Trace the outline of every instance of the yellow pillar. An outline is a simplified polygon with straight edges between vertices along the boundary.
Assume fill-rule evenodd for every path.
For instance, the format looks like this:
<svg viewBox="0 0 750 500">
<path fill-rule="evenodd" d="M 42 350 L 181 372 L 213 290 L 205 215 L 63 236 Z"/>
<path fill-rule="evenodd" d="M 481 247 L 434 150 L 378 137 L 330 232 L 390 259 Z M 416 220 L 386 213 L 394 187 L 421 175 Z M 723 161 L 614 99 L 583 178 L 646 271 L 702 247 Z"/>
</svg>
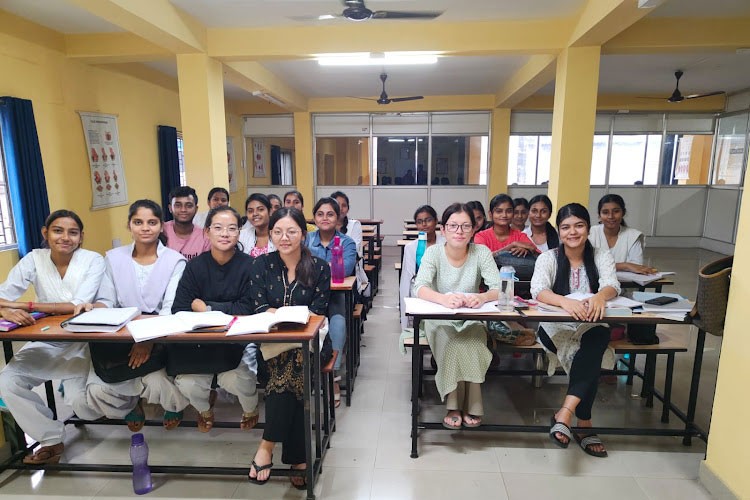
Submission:
<svg viewBox="0 0 750 500">
<path fill-rule="evenodd" d="M 750 412 L 750 402 L 743 396 L 750 373 L 750 339 L 747 335 L 746 309 L 750 299 L 750 260 L 746 258 L 750 253 L 750 200 L 743 200 L 741 206 L 732 272 L 727 314 L 721 349 L 706 460 L 701 467 L 700 476 L 703 483 L 714 496 L 723 498 L 724 488 L 730 490 L 736 498 L 750 498 L 750 479 L 746 464 L 750 463 L 750 434 L 744 432 Z M 749 176 L 745 176 L 744 194 L 750 187 Z"/>
<path fill-rule="evenodd" d="M 311 116 L 310 112 L 294 112 L 294 119 L 295 150 L 296 168 L 296 184 L 297 188 L 302 194 L 305 200 L 306 210 L 307 214 L 312 215 L 312 210 L 316 201 L 314 193 L 312 133 Z"/>
<path fill-rule="evenodd" d="M 510 127 L 511 110 L 506 108 L 493 109 L 492 116 L 492 134 L 491 157 L 489 181 L 489 198 L 491 199 L 494 195 L 507 192 Z"/>
<path fill-rule="evenodd" d="M 228 178 L 224 97 L 222 64 L 204 54 L 184 54 L 177 55 L 181 124 L 184 141 L 184 156 L 187 183 L 198 192 L 200 210 L 206 209 L 206 197 L 211 188 L 217 186 L 229 189 Z"/>
<path fill-rule="evenodd" d="M 552 132 L 551 162 L 548 194 L 556 210 L 567 203 L 576 202 L 588 206 L 591 161 L 592 157 L 599 73 L 600 47 L 570 47 L 562 50 L 557 61 Z"/>
</svg>

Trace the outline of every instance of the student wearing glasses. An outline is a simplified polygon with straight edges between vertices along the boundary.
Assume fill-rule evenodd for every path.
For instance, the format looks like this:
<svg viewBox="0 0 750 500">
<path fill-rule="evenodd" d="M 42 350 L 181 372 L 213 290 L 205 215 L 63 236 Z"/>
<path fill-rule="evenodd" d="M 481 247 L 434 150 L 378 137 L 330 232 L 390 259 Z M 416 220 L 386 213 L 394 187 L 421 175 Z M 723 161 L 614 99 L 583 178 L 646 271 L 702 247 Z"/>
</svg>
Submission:
<svg viewBox="0 0 750 500">
<path fill-rule="evenodd" d="M 470 243 L 475 223 L 473 210 L 464 204 L 454 203 L 447 208 L 442 216 L 442 231 L 446 244 L 430 246 L 425 252 L 414 285 L 415 294 L 422 299 L 437 303 L 452 309 L 463 307 L 477 308 L 486 302 L 497 299 L 500 283 L 496 265 L 489 249 L 483 246 Z M 426 320 L 422 325 L 437 365 L 435 379 L 440 398 L 446 400 L 447 412 L 442 424 L 445 428 L 455 430 L 463 427 L 476 427 L 480 425 L 483 412 L 481 389 L 492 355 L 487 347 L 487 328 L 484 322 L 478 321 Z M 478 289 L 483 280 L 488 290 L 481 294 Z"/>
<path fill-rule="evenodd" d="M 416 254 L 418 240 L 413 240 L 404 247 L 404 252 L 400 284 L 400 300 L 401 322 L 402 329 L 409 328 L 409 319 L 405 313 L 405 304 L 404 297 L 412 297 L 412 289 L 413 281 L 417 273 Z M 437 214 L 433 207 L 429 205 L 424 205 L 417 208 L 414 218 L 418 231 L 425 232 L 427 236 L 427 248 L 437 244 L 441 244 L 445 242 L 445 238 L 436 231 L 437 223 Z"/>
<path fill-rule="evenodd" d="M 248 315 L 254 313 L 250 294 L 252 258 L 238 248 L 240 216 L 232 207 L 224 206 L 209 211 L 205 231 L 211 245 L 210 250 L 188 262 L 177 289 L 172 309 L 173 314 L 182 311 L 221 311 L 230 315 Z M 167 375 L 174 376 L 177 387 L 199 413 L 198 428 L 201 432 L 210 432 L 214 422 L 213 405 L 211 401 L 211 393 L 214 377 L 219 386 L 238 397 L 243 411 L 240 423 L 240 429 L 251 429 L 258 423 L 256 378 L 257 368 L 254 343 L 249 345 L 224 343 L 213 344 L 168 343 L 167 348 Z"/>
<path fill-rule="evenodd" d="M 492 227 L 477 233 L 474 238 L 475 243 L 486 246 L 495 254 L 506 250 L 517 257 L 524 257 L 529 254 L 538 254 L 539 251 L 534 243 L 521 231 L 511 226 L 514 215 L 514 203 L 512 198 L 506 194 L 498 194 L 490 201 L 490 212 L 492 220 Z"/>
</svg>

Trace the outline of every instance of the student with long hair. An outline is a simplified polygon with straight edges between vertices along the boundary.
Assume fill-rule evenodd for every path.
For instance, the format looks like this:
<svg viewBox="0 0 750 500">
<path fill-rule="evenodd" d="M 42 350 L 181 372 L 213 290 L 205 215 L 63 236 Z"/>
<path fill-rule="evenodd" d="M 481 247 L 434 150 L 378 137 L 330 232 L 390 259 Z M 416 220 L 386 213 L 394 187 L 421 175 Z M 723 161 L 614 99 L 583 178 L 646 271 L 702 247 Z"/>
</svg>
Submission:
<svg viewBox="0 0 750 500">
<path fill-rule="evenodd" d="M 413 240 L 404 247 L 400 284 L 399 290 L 400 298 L 401 323 L 402 329 L 409 328 L 409 319 L 406 315 L 404 298 L 412 296 L 412 289 L 413 281 L 417 273 L 416 254 L 418 240 Z M 414 214 L 414 218 L 418 231 L 425 232 L 427 237 L 427 248 L 437 244 L 442 244 L 446 241 L 442 234 L 436 231 L 438 221 L 437 214 L 433 207 L 429 205 L 424 205 L 417 208 Z"/>
<path fill-rule="evenodd" d="M 188 263 L 176 291 L 172 312 L 187 311 L 203 312 L 213 310 L 232 315 L 252 315 L 250 284 L 252 258 L 238 248 L 241 216 L 232 208 L 225 206 L 210 210 L 207 218 L 205 231 L 211 243 L 210 251 L 200 255 Z M 198 428 L 201 432 L 209 432 L 213 426 L 214 417 L 211 393 L 214 377 L 219 386 L 238 397 L 243 411 L 240 422 L 240 429 L 252 429 L 258 422 L 256 378 L 257 369 L 254 344 L 201 344 L 169 343 L 167 347 L 167 374 L 175 377 L 175 384 L 199 413 Z"/>
<path fill-rule="evenodd" d="M 598 212 L 600 224 L 591 228 L 590 241 L 595 248 L 608 249 L 612 254 L 616 263 L 617 271 L 627 271 L 642 274 L 651 274 L 657 272 L 656 268 L 643 264 L 643 257 L 644 235 L 639 231 L 628 226 L 625 222 L 624 217 L 627 212 L 623 198 L 616 194 L 607 194 L 600 199 L 598 205 Z"/>
<path fill-rule="evenodd" d="M 415 294 L 422 299 L 438 303 L 449 308 L 467 307 L 476 308 L 489 301 L 497 299 L 500 285 L 499 276 L 492 254 L 486 247 L 469 243 L 476 222 L 472 210 L 466 204 L 453 203 L 442 214 L 442 233 L 445 239 L 445 244 L 431 246 L 425 252 L 414 285 Z M 483 412 L 481 389 L 492 355 L 487 347 L 487 327 L 483 321 L 428 320 L 421 323 L 437 365 L 435 380 L 441 399 L 446 400 L 447 413 L 442 425 L 449 429 L 480 426 Z M 488 290 L 482 294 L 479 290 L 482 280 Z"/>
<path fill-rule="evenodd" d="M 592 427 L 591 412 L 596 395 L 601 367 L 612 368 L 615 354 L 608 347 L 610 332 L 608 325 L 596 322 L 604 317 L 606 302 L 619 294 L 620 286 L 616 276 L 614 260 L 608 251 L 594 248 L 589 241 L 590 219 L 587 209 L 579 204 L 573 203 L 564 206 L 558 212 L 556 220 L 561 242 L 560 247 L 545 252 L 537 259 L 531 283 L 531 297 L 541 302 L 562 308 L 573 318 L 569 323 L 540 323 L 538 334 L 540 342 L 549 353 L 551 371 L 560 363 L 570 377 L 567 393 L 561 407 L 551 418 L 550 438 L 558 447 L 567 448 L 572 436 L 587 454 L 597 457 L 606 457 L 607 453 L 601 441 L 595 434 L 572 434 L 570 429 L 573 416 L 578 418 L 576 427 L 583 428 Z M 593 293 L 590 298 L 582 300 L 566 297 L 574 292 Z"/>
<path fill-rule="evenodd" d="M 57 210 L 49 215 L 40 231 L 49 248 L 31 250 L 10 271 L 5 282 L 0 285 L 0 317 L 26 327 L 36 322 L 31 313 L 37 311 L 49 314 L 72 314 L 77 305 L 93 301 L 105 270 L 104 259 L 98 253 L 80 248 L 83 241 L 83 223 L 77 214 L 68 210 Z M 33 464 L 58 463 L 63 452 L 64 422 L 53 419 L 53 412 L 33 389 L 49 380 L 61 380 L 64 388 L 63 398 L 82 419 L 96 418 L 82 402 L 90 363 L 88 344 L 72 342 L 27 342 L 0 373 L 0 393 L 8 409 L 25 432 L 41 445 L 36 452 L 23 458 L 24 463 Z M 35 301 L 21 302 L 17 300 L 33 285 L 37 297 Z"/>
<path fill-rule="evenodd" d="M 274 212 L 283 206 L 283 204 L 281 198 L 277 195 L 272 193 L 267 195 L 268 198 L 271 204 L 270 216 L 271 214 L 272 216 Z"/>
<path fill-rule="evenodd" d="M 271 209 L 272 208 L 270 200 L 263 193 L 252 193 L 247 199 L 245 203 L 245 208 L 247 221 L 240 231 L 239 240 L 242 246 L 244 252 L 253 257 L 258 257 L 258 256 L 276 250 L 269 236 L 269 224 Z"/>
<path fill-rule="evenodd" d="M 552 248 L 556 248 L 559 244 L 559 240 L 557 232 L 549 221 L 552 211 L 552 203 L 550 199 L 547 195 L 541 194 L 533 197 L 529 202 L 529 217 L 530 225 L 526 227 L 523 231 L 531 240 L 536 246 L 541 253 Z"/>
<path fill-rule="evenodd" d="M 177 287 L 187 260 L 179 253 L 164 246 L 162 240 L 163 213 L 158 203 L 143 198 L 129 205 L 127 226 L 132 236 L 132 243 L 108 251 L 105 256 L 106 270 L 99 288 L 95 304 L 87 303 L 77 307 L 76 312 L 97 307 L 137 307 L 141 314 L 170 315 Z M 178 426 L 182 418 L 182 411 L 189 403 L 167 376 L 164 367 L 164 346 L 149 341 L 135 344 L 90 343 L 92 363 L 86 386 L 86 403 L 97 416 L 125 420 L 131 432 L 139 432 L 145 422 L 145 414 L 141 402 L 141 396 L 151 403 L 159 403 L 165 410 L 164 425 L 168 430 Z"/>
<path fill-rule="evenodd" d="M 251 292 L 253 313 L 272 311 L 280 307 L 306 305 L 312 314 L 326 315 L 330 286 L 330 271 L 328 263 L 312 255 L 304 243 L 306 236 L 306 223 L 303 213 L 294 208 L 284 207 L 275 212 L 270 221 L 271 237 L 278 251 L 261 256 L 253 262 Z M 264 484 L 270 477 L 275 443 L 283 443 L 282 462 L 299 472 L 290 477 L 293 487 L 305 490 L 304 470 L 306 465 L 304 415 L 305 398 L 303 378 L 304 362 L 302 349 L 296 348 L 281 353 L 264 362 L 268 370 L 269 380 L 265 390 L 265 406 L 266 422 L 262 440 L 252 462 L 248 478 L 253 483 Z M 332 352 L 324 347 L 321 353 L 321 363 L 328 363 Z"/>
<path fill-rule="evenodd" d="M 487 229 L 491 227 L 491 223 L 487 220 L 486 213 L 485 209 L 483 205 L 480 201 L 475 200 L 467 203 L 467 205 L 473 210 L 476 222 L 476 226 L 474 230 L 475 234 L 480 231 Z"/>
<path fill-rule="evenodd" d="M 492 227 L 474 234 L 474 242 L 486 246 L 495 254 L 501 251 L 508 251 L 512 254 L 520 257 L 539 252 L 537 248 L 527 235 L 511 226 L 514 212 L 514 203 L 512 198 L 506 194 L 498 194 L 490 201 L 490 212 L 492 219 Z"/>
<path fill-rule="evenodd" d="M 204 226 L 208 212 L 212 209 L 224 206 L 229 206 L 229 202 L 230 196 L 228 190 L 222 187 L 214 187 L 209 192 L 207 197 L 208 211 L 197 213 L 193 219 L 193 224 L 202 229 Z"/>
<path fill-rule="evenodd" d="M 511 228 L 522 231 L 526 228 L 530 207 L 529 201 L 526 198 L 521 197 L 513 199 L 513 216 L 511 224 Z"/>
<path fill-rule="evenodd" d="M 343 234 L 345 234 L 354 240 L 358 253 L 361 254 L 362 243 L 363 239 L 362 232 L 362 227 L 360 221 L 348 218 L 349 208 L 350 208 L 349 197 L 341 191 L 336 191 L 329 196 L 338 202 L 340 210 L 339 219 L 337 223 L 336 229 Z"/>
<path fill-rule="evenodd" d="M 292 190 L 285 193 L 283 199 L 283 207 L 292 207 L 297 209 L 304 214 L 304 200 L 303 196 L 301 192 L 296 190 Z M 306 223 L 306 227 L 308 234 L 317 230 L 317 228 L 314 224 Z"/>
</svg>

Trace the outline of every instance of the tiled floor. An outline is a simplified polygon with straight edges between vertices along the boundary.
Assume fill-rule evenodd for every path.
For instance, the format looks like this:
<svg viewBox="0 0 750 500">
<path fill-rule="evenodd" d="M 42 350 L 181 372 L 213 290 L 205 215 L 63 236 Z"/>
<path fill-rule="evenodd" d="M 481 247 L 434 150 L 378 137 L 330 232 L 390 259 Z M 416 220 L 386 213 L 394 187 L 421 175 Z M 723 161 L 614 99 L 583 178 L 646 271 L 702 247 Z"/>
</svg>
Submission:
<svg viewBox="0 0 750 500">
<path fill-rule="evenodd" d="M 610 455 L 606 460 L 589 457 L 573 446 L 566 450 L 554 447 L 545 434 L 466 433 L 430 430 L 420 431 L 420 458 L 409 459 L 410 404 L 409 399 L 410 358 L 401 356 L 397 349 L 398 325 L 397 276 L 392 266 L 399 253 L 395 247 L 386 247 L 380 294 L 365 326 L 360 370 L 351 408 L 342 408 L 316 494 L 322 499 L 584 499 L 589 498 L 628 499 L 703 499 L 711 497 L 697 481 L 699 463 L 703 458 L 706 446 L 697 439 L 691 448 L 683 447 L 679 438 L 603 436 Z M 151 450 L 151 463 L 168 464 L 247 465 L 251 460 L 261 432 L 218 429 L 206 436 L 189 427 L 170 432 L 151 426 L 144 431 Z M 125 474 L 77 473 L 5 473 L 0 479 L 0 498 L 53 498 L 108 499 L 132 497 L 130 478 Z M 527 379 L 499 377 L 488 379 L 484 391 L 487 422 L 543 423 L 560 403 L 564 393 L 566 378 L 547 379 L 541 389 L 534 389 Z M 171 476 L 155 475 L 156 489 L 148 496 L 160 498 L 304 498 L 304 493 L 293 489 L 285 478 L 274 478 L 264 486 L 255 486 L 238 477 Z M 126 428 L 91 426 L 67 430 L 65 460 L 127 463 L 129 433 Z M 637 396 L 640 382 L 629 388 L 621 378 L 616 385 L 602 384 L 594 411 L 596 425 L 659 425 L 660 405 L 648 410 Z M 647 249 L 647 258 L 659 268 L 678 272 L 675 290 L 692 297 L 695 293 L 697 268 L 719 255 L 697 250 Z M 698 424 L 708 427 L 721 340 L 708 336 L 698 406 Z M 676 358 L 674 401 L 684 408 L 692 365 L 692 352 Z M 438 419 L 444 412 L 433 389 L 427 389 L 423 412 Z M 218 406 L 227 419 L 239 419 L 238 408 L 225 403 Z M 695 332 L 684 326 L 673 330 L 689 337 L 692 346 Z M 503 363 L 524 364 L 526 359 L 507 359 Z M 158 417 L 157 408 L 148 408 L 149 416 Z"/>
</svg>

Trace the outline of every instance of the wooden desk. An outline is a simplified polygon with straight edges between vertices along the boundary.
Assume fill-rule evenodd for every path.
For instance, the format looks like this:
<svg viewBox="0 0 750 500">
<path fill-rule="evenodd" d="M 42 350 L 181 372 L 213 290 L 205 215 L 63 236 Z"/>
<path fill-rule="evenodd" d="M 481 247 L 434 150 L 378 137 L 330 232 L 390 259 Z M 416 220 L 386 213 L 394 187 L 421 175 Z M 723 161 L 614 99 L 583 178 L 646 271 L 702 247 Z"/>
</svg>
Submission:
<svg viewBox="0 0 750 500">
<path fill-rule="evenodd" d="M 414 230 L 404 230 L 402 233 L 404 239 L 410 240 L 417 239 L 419 232 L 420 231 Z"/>
<path fill-rule="evenodd" d="M 601 434 L 615 434 L 663 436 L 682 436 L 684 444 L 689 444 L 694 436 L 707 440 L 707 433 L 696 426 L 694 420 L 705 333 L 699 329 L 687 413 L 683 413 L 671 400 L 671 387 L 675 353 L 687 351 L 685 339 L 665 339 L 665 344 L 636 346 L 623 341 L 616 342 L 612 345 L 618 352 L 641 353 L 648 356 L 644 373 L 637 372 L 646 386 L 650 385 L 647 404 L 652 395 L 663 401 L 662 422 L 666 419 L 671 411 L 686 424 L 684 429 L 646 428 L 593 428 L 593 432 Z M 412 314 L 407 311 L 407 316 L 413 317 L 414 329 L 414 338 L 419 338 L 420 321 L 431 319 L 477 320 L 482 321 L 498 320 L 523 322 L 528 321 L 568 322 L 573 320 L 568 314 L 544 313 L 531 309 L 527 311 L 503 313 L 442 315 L 438 314 Z M 424 371 L 422 364 L 425 347 L 421 340 L 416 343 L 412 342 L 412 419 L 411 434 L 412 438 L 411 457 L 418 458 L 418 440 L 420 428 L 433 429 L 442 429 L 442 422 L 425 422 L 419 420 L 420 391 L 422 375 Z M 645 313 L 640 315 L 604 318 L 601 322 L 607 323 L 644 324 L 688 324 L 690 323 L 661 318 Z M 479 428 L 465 430 L 515 432 L 549 432 L 549 426 L 515 425 L 492 425 L 482 424 Z M 667 373 L 663 395 L 653 388 L 656 354 L 667 354 Z M 631 356 L 629 371 L 635 371 L 635 360 Z"/>
<path fill-rule="evenodd" d="M 372 225 L 376 227 L 376 232 L 378 239 L 380 239 L 381 233 L 381 225 L 385 222 L 381 219 L 356 219 L 363 225 Z"/>
<path fill-rule="evenodd" d="M 620 282 L 621 288 L 624 289 L 636 289 L 640 291 L 645 291 L 649 289 L 653 288 L 656 293 L 662 293 L 662 286 L 674 286 L 674 281 L 670 278 L 662 278 L 660 279 L 643 285 L 633 282 Z"/>
<path fill-rule="evenodd" d="M 346 348 L 346 372 L 345 376 L 346 390 L 346 405 L 351 407 L 351 399 L 354 388 L 354 384 L 359 366 L 359 335 L 354 326 L 355 324 L 353 316 L 355 296 L 356 276 L 350 276 L 345 278 L 343 283 L 335 283 L 331 282 L 330 289 L 332 294 L 340 293 L 344 295 L 346 315 L 345 314 L 348 350 Z M 344 351 L 339 354 L 344 356 Z"/>
<path fill-rule="evenodd" d="M 227 337 L 223 332 L 177 334 L 153 340 L 160 343 L 187 342 L 215 343 L 286 342 L 299 343 L 304 353 L 304 393 L 313 404 L 304 404 L 304 414 L 307 472 L 307 499 L 314 499 L 314 486 L 320 475 L 323 460 L 330 443 L 330 434 L 321 430 L 330 428 L 321 419 L 322 397 L 320 378 L 320 349 L 318 336 L 324 317 L 313 315 L 304 327 L 292 328 L 268 334 L 253 334 Z M 0 333 L 0 338 L 3 342 L 6 364 L 13 356 L 11 341 L 106 342 L 133 343 L 133 339 L 126 327 L 115 333 L 73 333 L 62 329 L 59 324 L 70 316 L 49 316 L 36 321 L 35 325 Z M 120 472 L 132 473 L 132 465 L 124 465 L 93 463 L 67 463 L 36 465 L 23 465 L 22 460 L 26 453 L 39 444 L 35 444 L 15 454 L 11 459 L 0 466 L 0 470 L 13 469 L 36 469 L 70 471 Z M 160 465 L 149 463 L 151 473 L 188 474 L 247 475 L 250 464 L 240 467 L 221 467 Z M 47 382 L 47 404 L 55 413 L 55 402 L 51 382 Z M 115 421 L 85 422 L 79 419 L 69 419 L 66 423 L 85 424 L 111 424 Z M 271 475 L 290 476 L 289 468 L 274 468 Z M 226 423 L 215 422 L 214 427 L 229 427 Z M 147 425 L 163 425 L 159 422 L 147 422 Z M 17 425 L 17 430 L 23 438 L 22 430 Z M 314 410 L 314 418 L 311 414 L 311 405 Z M 50 327 L 45 331 L 40 330 L 44 327 Z M 123 450 L 124 457 L 128 450 Z M 232 426 L 238 426 L 235 421 Z"/>
</svg>

